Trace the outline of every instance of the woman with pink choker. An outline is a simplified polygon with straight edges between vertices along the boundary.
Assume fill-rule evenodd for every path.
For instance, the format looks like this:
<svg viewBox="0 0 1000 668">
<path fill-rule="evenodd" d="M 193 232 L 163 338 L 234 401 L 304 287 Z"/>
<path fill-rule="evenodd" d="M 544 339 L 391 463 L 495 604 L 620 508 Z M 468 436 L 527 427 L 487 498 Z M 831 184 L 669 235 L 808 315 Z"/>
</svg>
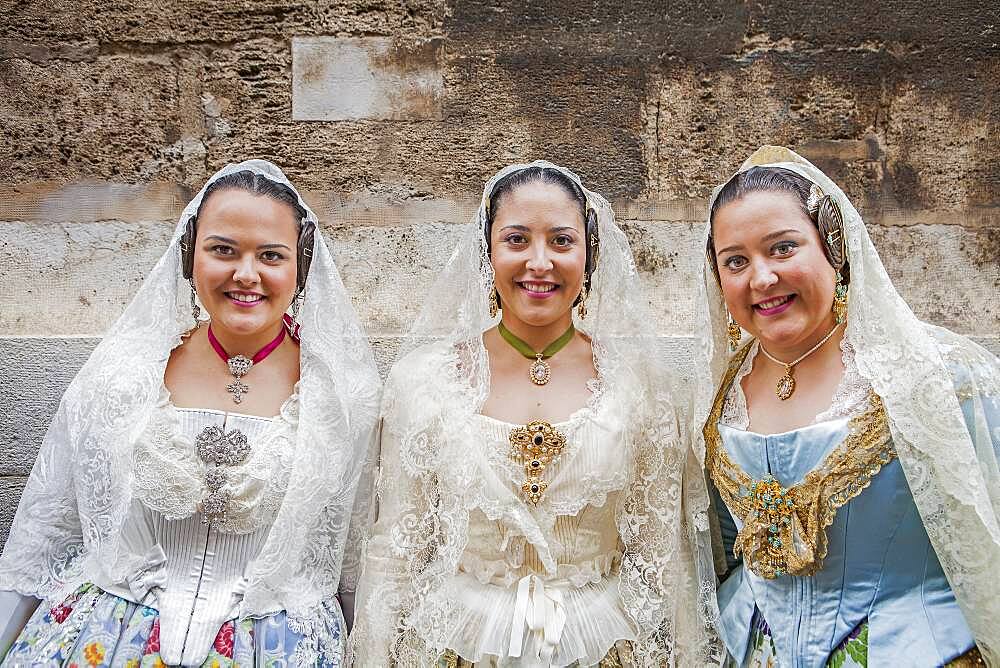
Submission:
<svg viewBox="0 0 1000 668">
<path fill-rule="evenodd" d="M 376 416 L 379 382 L 369 347 L 312 212 L 275 164 L 253 159 L 218 171 L 185 208 L 169 248 L 69 387 L 41 447 L 0 561 L 0 624 L 10 648 L 2 665 L 271 665 L 341 665 L 350 615 L 357 561 L 351 517 L 366 517 L 364 499 L 355 499 Z"/>
</svg>

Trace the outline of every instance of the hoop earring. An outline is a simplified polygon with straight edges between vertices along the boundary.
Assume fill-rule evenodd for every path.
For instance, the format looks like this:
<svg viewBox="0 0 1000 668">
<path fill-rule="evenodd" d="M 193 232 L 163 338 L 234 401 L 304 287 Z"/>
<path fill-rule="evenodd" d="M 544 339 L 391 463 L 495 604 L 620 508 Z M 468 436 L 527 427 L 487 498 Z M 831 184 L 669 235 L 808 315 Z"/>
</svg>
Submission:
<svg viewBox="0 0 1000 668">
<path fill-rule="evenodd" d="M 584 285 L 579 296 L 579 300 L 577 308 L 577 312 L 580 319 L 585 319 L 587 314 L 586 301 L 589 295 L 586 284 Z"/>
<path fill-rule="evenodd" d="M 841 324 L 846 320 L 848 308 L 848 286 L 843 283 L 843 278 L 839 271 L 836 273 L 836 283 L 832 308 L 837 324 Z"/>
<path fill-rule="evenodd" d="M 191 312 L 196 324 L 201 320 L 201 310 L 197 302 L 196 290 L 193 283 L 193 279 L 189 279 Z"/>
<path fill-rule="evenodd" d="M 727 335 L 730 351 L 734 353 L 737 349 L 742 336 L 742 330 L 732 317 L 727 310 Z"/>
<path fill-rule="evenodd" d="M 489 299 L 489 312 L 491 318 L 495 318 L 500 310 L 497 292 L 495 287 L 491 289 Z"/>
</svg>

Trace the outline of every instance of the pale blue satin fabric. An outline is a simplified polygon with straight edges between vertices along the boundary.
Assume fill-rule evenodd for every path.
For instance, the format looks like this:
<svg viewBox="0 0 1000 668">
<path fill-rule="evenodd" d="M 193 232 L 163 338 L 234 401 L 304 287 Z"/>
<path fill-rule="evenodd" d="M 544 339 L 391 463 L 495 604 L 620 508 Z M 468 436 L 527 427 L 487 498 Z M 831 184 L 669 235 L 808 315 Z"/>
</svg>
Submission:
<svg viewBox="0 0 1000 668">
<path fill-rule="evenodd" d="M 835 521 L 827 530 L 829 549 L 821 570 L 811 577 L 782 576 L 770 581 L 753 574 L 739 562 L 719 589 L 720 632 L 729 652 L 739 666 L 746 657 L 755 607 L 768 623 L 782 668 L 824 667 L 832 650 L 858 625 L 868 618 L 868 666 L 938 666 L 971 649 L 975 643 L 921 522 L 898 459 L 882 467 L 867 489 L 838 510 Z M 763 435 L 718 425 L 727 454 L 755 480 L 770 472 L 785 488 L 796 484 L 845 438 L 849 430 L 848 418 L 815 424 L 783 434 Z M 716 494 L 727 557 L 733 567 L 732 544 L 740 521 L 732 517 Z"/>
</svg>

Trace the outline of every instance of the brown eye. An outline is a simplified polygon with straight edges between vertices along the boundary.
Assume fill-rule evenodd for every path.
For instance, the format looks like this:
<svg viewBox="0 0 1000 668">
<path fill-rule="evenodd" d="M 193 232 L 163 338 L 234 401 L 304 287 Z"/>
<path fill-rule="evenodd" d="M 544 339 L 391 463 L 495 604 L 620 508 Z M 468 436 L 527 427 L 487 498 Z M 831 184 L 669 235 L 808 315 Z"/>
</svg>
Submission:
<svg viewBox="0 0 1000 668">
<path fill-rule="evenodd" d="M 737 270 L 741 268 L 745 265 L 747 261 L 745 257 L 739 256 L 731 256 L 723 262 L 723 266 L 724 266 L 731 270 Z"/>
</svg>

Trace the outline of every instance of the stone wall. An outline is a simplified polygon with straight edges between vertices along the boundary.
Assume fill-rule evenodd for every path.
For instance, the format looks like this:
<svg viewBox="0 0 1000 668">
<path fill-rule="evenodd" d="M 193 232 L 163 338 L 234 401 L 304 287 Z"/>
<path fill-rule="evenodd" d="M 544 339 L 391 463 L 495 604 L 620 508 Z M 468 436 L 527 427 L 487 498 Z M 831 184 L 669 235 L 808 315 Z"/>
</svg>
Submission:
<svg viewBox="0 0 1000 668">
<path fill-rule="evenodd" d="M 760 143 L 783 143 L 798 149 L 840 182 L 863 211 L 893 279 L 919 316 L 975 337 L 1000 352 L 1000 124 L 1000 6 L 976 2 L 723 2 L 674 1 L 502 2 L 419 0 L 150 0 L 64 3 L 0 0 L 0 470 L 0 542 L 59 394 L 158 257 L 185 202 L 213 170 L 229 161 L 258 155 L 278 162 L 319 211 L 349 288 L 385 367 L 443 257 L 457 224 L 468 221 L 485 178 L 507 163 L 541 157 L 575 168 L 590 186 L 612 199 L 634 246 L 663 335 L 677 338 L 679 360 L 688 347 L 699 230 L 706 195 Z"/>
</svg>

